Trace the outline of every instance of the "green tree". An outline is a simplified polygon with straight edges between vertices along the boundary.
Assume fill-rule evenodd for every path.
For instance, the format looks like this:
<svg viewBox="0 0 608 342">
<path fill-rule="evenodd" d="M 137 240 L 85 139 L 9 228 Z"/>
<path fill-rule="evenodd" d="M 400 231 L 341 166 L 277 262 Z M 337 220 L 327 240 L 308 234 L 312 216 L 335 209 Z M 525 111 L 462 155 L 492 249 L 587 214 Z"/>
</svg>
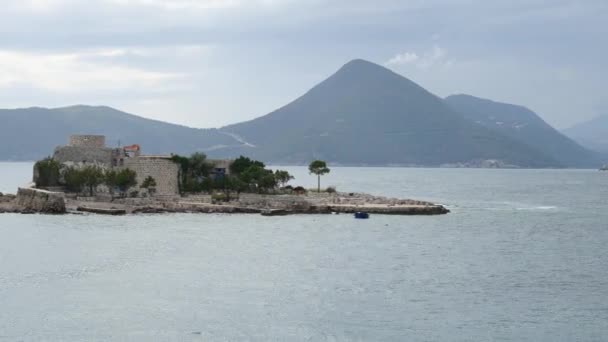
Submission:
<svg viewBox="0 0 608 342">
<path fill-rule="evenodd" d="M 44 159 L 35 163 L 34 168 L 34 182 L 36 185 L 36 187 L 44 187 L 55 186 L 59 185 L 60 181 L 60 175 L 61 164 L 50 157 Z"/>
<path fill-rule="evenodd" d="M 129 188 L 133 187 L 137 184 L 136 177 L 136 172 L 128 168 L 117 171 L 113 170 L 109 170 L 105 171 L 103 180 L 110 190 L 112 194 L 116 187 L 119 191 L 121 196 L 125 196 L 125 195 Z"/>
<path fill-rule="evenodd" d="M 316 160 L 312 162 L 311 162 L 309 166 L 309 172 L 318 176 L 318 192 L 320 192 L 320 179 L 321 175 L 324 175 L 330 172 L 330 170 L 327 166 L 326 161 Z"/>
<path fill-rule="evenodd" d="M 198 153 L 198 152 L 191 155 L 189 159 L 189 172 L 191 177 L 199 182 L 202 182 L 204 178 L 208 177 L 213 169 L 213 165 L 207 160 L 207 156 L 203 153 Z"/>
<path fill-rule="evenodd" d="M 78 171 L 81 175 L 83 184 L 89 191 L 89 195 L 93 196 L 97 187 L 98 186 L 103 183 L 105 179 L 103 170 L 99 166 L 89 165 L 84 167 Z"/>
<path fill-rule="evenodd" d="M 276 170 L 274 174 L 274 176 L 278 184 L 279 184 L 283 187 L 285 187 L 289 181 L 295 179 L 288 171 L 280 170 Z"/>
<path fill-rule="evenodd" d="M 137 186 L 137 179 L 136 181 L 137 176 L 136 172 L 130 169 L 126 168 L 121 170 L 117 172 L 116 177 L 116 185 L 120 191 L 123 195 L 132 187 Z"/>
<path fill-rule="evenodd" d="M 249 189 L 260 193 L 275 188 L 277 184 L 277 182 L 272 171 L 255 164 L 250 166 L 241 173 L 239 177 L 244 183 L 248 185 Z"/>
<path fill-rule="evenodd" d="M 233 175 L 223 175 L 225 176 L 215 179 L 213 187 L 218 190 L 222 190 L 225 196 L 225 201 L 230 201 L 232 197 L 232 193 L 236 192 L 238 196 L 243 191 L 247 188 L 247 184 L 238 177 Z"/>
<path fill-rule="evenodd" d="M 104 184 L 108 187 L 110 194 L 114 195 L 114 191 L 117 187 L 117 171 L 113 170 L 106 170 L 104 174 Z"/>
<path fill-rule="evenodd" d="M 248 158 L 249 157 L 240 156 L 240 157 L 236 159 L 231 163 L 230 168 L 230 172 L 233 174 L 240 174 L 242 173 L 250 167 L 253 166 L 257 166 L 263 168 L 261 169 L 265 168 L 265 164 L 262 162 Z"/>
<path fill-rule="evenodd" d="M 210 183 L 208 179 L 213 168 L 213 166 L 207 159 L 206 155 L 202 153 L 194 153 L 189 157 L 185 157 L 178 155 L 173 155 L 171 159 L 180 166 L 178 184 L 181 193 L 188 192 L 199 192 L 207 189 Z"/>
<path fill-rule="evenodd" d="M 72 192 L 82 192 L 84 185 L 84 180 L 83 175 L 81 171 L 75 167 L 71 166 L 62 169 L 62 174 L 63 182 L 67 189 Z"/>
</svg>

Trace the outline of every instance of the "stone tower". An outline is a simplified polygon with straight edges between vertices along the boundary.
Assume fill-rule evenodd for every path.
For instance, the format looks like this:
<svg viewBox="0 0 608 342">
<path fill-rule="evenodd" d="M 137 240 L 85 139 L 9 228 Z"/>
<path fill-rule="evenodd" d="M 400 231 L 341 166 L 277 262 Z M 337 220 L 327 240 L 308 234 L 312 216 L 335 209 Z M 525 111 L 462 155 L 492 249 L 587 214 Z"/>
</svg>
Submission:
<svg viewBox="0 0 608 342">
<path fill-rule="evenodd" d="M 69 137 L 69 141 L 68 146 L 75 147 L 100 148 L 105 148 L 105 136 L 101 135 L 73 135 Z"/>
</svg>

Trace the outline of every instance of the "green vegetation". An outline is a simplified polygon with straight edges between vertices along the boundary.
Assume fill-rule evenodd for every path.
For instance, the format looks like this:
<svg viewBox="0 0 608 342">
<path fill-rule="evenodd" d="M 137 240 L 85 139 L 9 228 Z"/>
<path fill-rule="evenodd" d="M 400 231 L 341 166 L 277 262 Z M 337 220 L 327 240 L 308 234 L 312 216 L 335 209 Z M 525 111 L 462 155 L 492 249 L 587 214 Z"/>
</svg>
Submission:
<svg viewBox="0 0 608 342">
<path fill-rule="evenodd" d="M 176 163 L 180 165 L 179 188 L 181 193 L 192 193 L 207 192 L 212 193 L 217 190 L 223 194 L 221 198 L 229 201 L 233 192 L 239 194 L 242 192 L 269 193 L 276 189 L 280 185 L 284 185 L 290 180 L 295 178 L 286 171 L 278 170 L 275 172 L 267 168 L 263 162 L 255 160 L 242 156 L 233 161 L 229 167 L 231 171 L 229 175 L 220 174 L 212 175 L 213 165 L 207 161 L 206 156 L 201 153 L 196 153 L 189 157 L 185 157 L 177 155 L 172 156 L 172 160 Z"/>
<path fill-rule="evenodd" d="M 180 165 L 179 180 L 178 184 L 180 193 L 194 193 L 211 190 L 212 186 L 212 182 L 209 178 L 213 167 L 207 160 L 206 154 L 201 153 L 193 153 L 190 157 L 186 157 L 178 155 L 173 155 L 171 160 Z"/>
<path fill-rule="evenodd" d="M 260 193 L 275 193 L 289 191 L 293 191 L 293 187 L 287 187 L 287 183 L 294 178 L 290 173 L 284 170 L 278 170 L 274 171 L 266 168 L 264 163 L 256 160 L 241 156 L 229 166 L 232 173 L 226 174 L 215 171 L 213 164 L 208 161 L 205 154 L 196 153 L 188 157 L 177 155 L 172 155 L 172 161 L 179 165 L 178 183 L 180 193 L 210 193 L 214 195 L 215 201 L 230 201 L 234 193 L 238 195 L 243 192 Z M 121 197 L 132 196 L 138 190 L 132 190 L 137 184 L 137 175 L 135 171 L 128 169 L 111 169 L 105 170 L 97 165 L 86 165 L 81 167 L 64 165 L 50 158 L 36 162 L 36 180 L 38 186 L 64 186 L 68 191 L 77 193 L 86 192 L 90 196 L 94 196 L 98 186 L 104 183 L 112 195 L 117 191 Z M 157 183 L 153 177 L 149 176 L 144 179 L 139 188 L 148 190 L 150 194 L 155 192 Z"/>
<path fill-rule="evenodd" d="M 151 176 L 147 176 L 144 180 L 140 186 L 140 188 L 147 189 L 149 194 L 151 194 L 155 193 L 157 184 L 155 179 Z"/>
<path fill-rule="evenodd" d="M 250 167 L 255 166 L 257 166 L 261 168 L 265 168 L 265 164 L 262 162 L 250 159 L 250 158 L 242 156 L 240 156 L 240 157 L 233 161 L 231 165 L 230 166 L 230 172 L 233 174 L 240 174 Z"/>
<path fill-rule="evenodd" d="M 59 186 L 61 173 L 60 175 L 61 164 L 50 157 L 44 159 L 35 163 L 34 168 L 34 180 L 36 187 L 40 187 Z"/>
<path fill-rule="evenodd" d="M 224 201 L 230 201 L 232 197 L 232 193 L 236 192 L 238 195 L 247 189 L 247 184 L 242 181 L 239 177 L 231 175 L 225 175 L 216 179 L 213 184 L 213 189 L 220 191 L 222 191 L 223 195 L 221 198 Z"/>
<path fill-rule="evenodd" d="M 71 192 L 81 192 L 84 185 L 84 180 L 81 171 L 75 167 L 71 166 L 63 169 L 62 171 L 63 185 L 66 186 L 67 190 Z"/>
<path fill-rule="evenodd" d="M 248 189 L 252 192 L 263 193 L 267 192 L 272 189 L 276 188 L 277 184 L 277 181 L 272 170 L 266 169 L 260 166 L 256 165 L 252 165 L 246 169 L 240 174 L 238 176 L 244 183 L 248 185 Z"/>
<path fill-rule="evenodd" d="M 124 169 L 117 171 L 109 170 L 104 173 L 104 183 L 109 187 L 111 194 L 116 187 L 119 191 L 121 196 L 125 195 L 128 189 L 137 185 L 136 176 L 137 176 L 135 171 L 128 169 Z"/>
<path fill-rule="evenodd" d="M 106 185 L 112 194 L 116 188 L 123 197 L 129 189 L 137 184 L 136 179 L 136 172 L 130 169 L 114 170 L 107 170 L 95 165 L 86 165 L 82 167 L 71 166 L 67 166 L 56 161 L 51 158 L 46 158 L 35 163 L 35 182 L 37 187 L 59 186 L 63 186 L 70 192 L 82 193 L 86 191 L 89 196 L 93 196 L 98 186 L 102 184 Z"/>
<path fill-rule="evenodd" d="M 89 165 L 75 171 L 79 174 L 80 181 L 87 190 L 88 188 L 89 196 L 94 196 L 95 190 L 100 184 L 104 183 L 105 177 L 103 169 L 97 166 L 93 165 Z"/>
<path fill-rule="evenodd" d="M 281 187 L 285 187 L 289 181 L 294 179 L 294 177 L 286 171 L 282 170 L 276 170 L 274 176 L 276 180 L 281 186 Z"/>
<path fill-rule="evenodd" d="M 318 192 L 322 191 L 321 190 L 320 183 L 320 178 L 321 176 L 330 172 L 330 170 L 327 166 L 326 161 L 316 160 L 315 161 L 311 162 L 309 166 L 309 172 L 318 176 Z"/>
</svg>

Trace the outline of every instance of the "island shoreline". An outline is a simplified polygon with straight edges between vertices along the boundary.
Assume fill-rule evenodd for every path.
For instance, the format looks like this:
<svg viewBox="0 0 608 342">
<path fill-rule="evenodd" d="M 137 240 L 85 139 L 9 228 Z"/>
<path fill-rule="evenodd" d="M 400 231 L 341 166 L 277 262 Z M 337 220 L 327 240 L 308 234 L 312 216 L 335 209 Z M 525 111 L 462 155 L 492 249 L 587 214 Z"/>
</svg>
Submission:
<svg viewBox="0 0 608 342">
<path fill-rule="evenodd" d="M 211 195 L 183 196 L 176 196 L 172 198 L 109 198 L 104 196 L 86 197 L 76 197 L 60 192 L 53 192 L 32 188 L 20 188 L 17 195 L 0 195 L 0 213 L 45 214 L 70 214 L 127 215 L 185 213 L 206 214 L 213 213 L 236 214 L 261 214 L 265 216 L 303 215 L 310 214 L 351 214 L 357 212 L 366 212 L 370 214 L 411 216 L 412 215 L 442 215 L 451 212 L 445 206 L 424 201 L 390 198 L 359 193 L 310 193 L 301 195 L 285 194 L 242 194 L 231 201 L 219 203 L 214 202 Z"/>
</svg>

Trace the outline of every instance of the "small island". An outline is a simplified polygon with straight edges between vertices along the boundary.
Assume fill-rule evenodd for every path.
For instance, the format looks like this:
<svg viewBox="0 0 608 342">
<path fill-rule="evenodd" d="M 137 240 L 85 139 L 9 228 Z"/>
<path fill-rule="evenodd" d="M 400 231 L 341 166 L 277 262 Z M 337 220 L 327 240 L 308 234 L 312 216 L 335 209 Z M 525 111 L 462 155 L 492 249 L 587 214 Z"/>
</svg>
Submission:
<svg viewBox="0 0 608 342">
<path fill-rule="evenodd" d="M 368 212 L 374 214 L 405 215 L 436 215 L 450 213 L 446 207 L 432 203 L 408 199 L 398 199 L 351 192 L 339 192 L 333 187 L 321 189 L 321 177 L 331 171 L 323 160 L 312 161 L 308 171 L 318 177 L 317 189 L 286 185 L 295 178 L 285 170 L 269 170 L 264 163 L 242 156 L 233 160 L 210 160 L 202 153 L 195 153 L 188 157 L 173 154 L 160 156 L 142 155 L 139 144 L 114 148 L 105 147 L 105 136 L 85 135 L 75 135 L 70 137 L 68 145 L 57 147 L 52 156 L 37 162 L 34 167 L 32 184 L 19 188 L 16 195 L 0 195 L 0 213 L 44 213 L 48 214 L 87 213 L 113 215 L 167 213 L 256 213 L 268 216 L 296 214 L 318 214 Z"/>
</svg>

